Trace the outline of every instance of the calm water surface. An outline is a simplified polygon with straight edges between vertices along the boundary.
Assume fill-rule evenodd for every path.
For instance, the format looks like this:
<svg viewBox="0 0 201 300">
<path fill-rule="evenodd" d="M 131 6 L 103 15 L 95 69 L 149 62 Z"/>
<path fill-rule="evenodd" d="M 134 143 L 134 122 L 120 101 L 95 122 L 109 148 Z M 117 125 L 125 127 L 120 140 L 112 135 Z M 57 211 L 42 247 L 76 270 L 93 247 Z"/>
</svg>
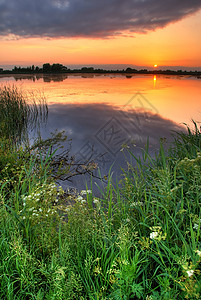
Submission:
<svg viewBox="0 0 201 300">
<path fill-rule="evenodd" d="M 48 124 L 42 129 L 42 134 L 45 138 L 56 129 L 60 130 L 65 130 L 68 138 L 72 139 L 72 154 L 76 154 L 77 160 L 83 161 L 90 157 L 93 151 L 93 158 L 97 161 L 102 173 L 106 174 L 112 163 L 114 172 L 127 165 L 122 150 L 122 144 L 130 145 L 131 149 L 135 154 L 139 154 L 142 148 L 146 143 L 148 136 L 150 143 L 150 151 L 155 152 L 158 148 L 158 142 L 160 137 L 165 137 L 170 140 L 172 131 L 177 130 L 184 130 L 183 122 L 191 126 L 191 118 L 200 123 L 201 119 L 201 80 L 194 77 L 179 76 L 149 75 L 136 75 L 127 77 L 122 75 L 72 75 L 68 76 L 66 75 L 21 75 L 0 77 L 0 84 L 14 84 L 26 91 L 38 91 L 44 93 L 49 106 L 49 113 Z M 74 186 L 81 186 L 80 180 L 76 179 L 73 183 Z"/>
</svg>

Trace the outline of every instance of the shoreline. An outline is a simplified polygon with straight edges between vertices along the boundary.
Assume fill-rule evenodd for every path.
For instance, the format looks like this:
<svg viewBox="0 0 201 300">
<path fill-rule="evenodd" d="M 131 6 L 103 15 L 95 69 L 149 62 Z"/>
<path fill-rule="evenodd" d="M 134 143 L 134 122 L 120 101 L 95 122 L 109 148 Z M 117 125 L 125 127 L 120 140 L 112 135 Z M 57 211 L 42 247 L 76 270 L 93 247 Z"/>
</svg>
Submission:
<svg viewBox="0 0 201 300">
<path fill-rule="evenodd" d="M 166 71 L 154 71 L 140 72 L 142 71 L 134 72 L 118 71 L 92 72 L 83 72 L 79 70 L 80 71 L 59 72 L 32 72 L 34 73 L 28 72 L 19 72 L 6 71 L 0 72 L 0 78 L 9 77 L 19 78 L 29 77 L 42 78 L 48 76 L 59 76 L 63 77 L 74 76 L 80 76 L 88 78 L 92 77 L 105 76 L 123 76 L 129 79 L 130 78 L 137 76 L 146 75 L 155 75 L 153 76 L 160 75 L 168 76 L 185 77 L 194 77 L 198 79 L 201 79 L 201 72 L 196 72 L 192 71 L 188 72 Z"/>
</svg>

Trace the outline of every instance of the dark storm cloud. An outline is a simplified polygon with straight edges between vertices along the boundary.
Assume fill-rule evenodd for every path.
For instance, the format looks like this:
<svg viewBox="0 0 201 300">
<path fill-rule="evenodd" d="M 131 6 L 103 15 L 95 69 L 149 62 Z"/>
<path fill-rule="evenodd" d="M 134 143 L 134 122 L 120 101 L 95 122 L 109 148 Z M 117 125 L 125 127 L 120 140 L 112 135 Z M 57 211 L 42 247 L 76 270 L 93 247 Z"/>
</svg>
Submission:
<svg viewBox="0 0 201 300">
<path fill-rule="evenodd" d="M 0 0 L 0 35 L 14 34 L 23 37 L 41 36 L 46 37 L 61 37 L 72 36 L 105 37 L 120 34 L 125 30 L 132 32 L 144 32 L 162 27 L 172 22 L 182 19 L 182 18 L 195 12 L 201 8 L 201 0 L 181 0 L 183 1 L 167 0 L 163 1 L 159 0 L 8 0 Z"/>
</svg>

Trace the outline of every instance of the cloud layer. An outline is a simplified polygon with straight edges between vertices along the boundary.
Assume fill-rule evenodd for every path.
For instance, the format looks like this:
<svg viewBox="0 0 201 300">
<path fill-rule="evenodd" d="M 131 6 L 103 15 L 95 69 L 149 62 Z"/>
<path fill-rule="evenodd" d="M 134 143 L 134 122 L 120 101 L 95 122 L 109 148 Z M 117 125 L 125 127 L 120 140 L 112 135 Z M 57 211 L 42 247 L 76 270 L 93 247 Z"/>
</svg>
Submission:
<svg viewBox="0 0 201 300">
<path fill-rule="evenodd" d="M 195 12 L 201 8 L 201 0 L 184 0 L 180 1 L 170 0 L 163 1 L 159 0 L 41 0 L 0 0 L 0 35 L 15 35 L 23 37 L 74 37 L 78 36 L 89 37 L 106 37 L 120 34 L 127 29 L 130 33 L 141 32 L 145 32 L 148 30 L 152 30 L 163 27 L 172 22 L 182 19 L 182 18 Z"/>
</svg>

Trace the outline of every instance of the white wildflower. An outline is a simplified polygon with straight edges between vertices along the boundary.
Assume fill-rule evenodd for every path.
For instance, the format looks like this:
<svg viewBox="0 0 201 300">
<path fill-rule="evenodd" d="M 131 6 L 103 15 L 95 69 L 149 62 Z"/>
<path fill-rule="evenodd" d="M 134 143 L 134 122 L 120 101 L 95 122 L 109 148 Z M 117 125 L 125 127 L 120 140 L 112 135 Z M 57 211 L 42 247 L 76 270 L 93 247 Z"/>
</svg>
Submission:
<svg viewBox="0 0 201 300">
<path fill-rule="evenodd" d="M 196 222 L 193 227 L 193 229 L 196 229 L 197 230 L 199 226 Z"/>
<path fill-rule="evenodd" d="M 186 270 L 188 277 L 191 277 L 193 275 L 194 271 L 195 270 L 188 270 L 187 272 Z"/>
<path fill-rule="evenodd" d="M 143 202 L 134 202 L 130 204 L 130 207 L 141 206 L 143 206 Z"/>
<path fill-rule="evenodd" d="M 158 232 L 151 232 L 150 235 L 150 239 L 154 239 L 158 236 Z"/>
<path fill-rule="evenodd" d="M 80 194 L 83 195 L 84 195 L 92 193 L 92 191 L 90 190 L 82 190 Z"/>
<path fill-rule="evenodd" d="M 85 195 L 87 193 L 86 190 L 81 190 L 80 194 L 83 195 Z"/>
<path fill-rule="evenodd" d="M 99 199 L 95 198 L 94 198 L 93 202 L 94 204 L 98 204 L 99 203 Z"/>
<path fill-rule="evenodd" d="M 79 201 L 83 200 L 83 197 L 82 196 L 78 196 L 77 199 Z"/>
<path fill-rule="evenodd" d="M 197 253 L 198 256 L 201 257 L 201 251 L 200 250 L 196 250 L 195 253 Z"/>
<path fill-rule="evenodd" d="M 193 229 L 196 229 L 197 230 L 201 223 L 201 219 L 199 219 L 196 221 L 198 222 L 194 224 Z"/>
<path fill-rule="evenodd" d="M 152 296 L 150 295 L 151 296 L 147 295 L 145 300 L 153 300 Z"/>
</svg>

